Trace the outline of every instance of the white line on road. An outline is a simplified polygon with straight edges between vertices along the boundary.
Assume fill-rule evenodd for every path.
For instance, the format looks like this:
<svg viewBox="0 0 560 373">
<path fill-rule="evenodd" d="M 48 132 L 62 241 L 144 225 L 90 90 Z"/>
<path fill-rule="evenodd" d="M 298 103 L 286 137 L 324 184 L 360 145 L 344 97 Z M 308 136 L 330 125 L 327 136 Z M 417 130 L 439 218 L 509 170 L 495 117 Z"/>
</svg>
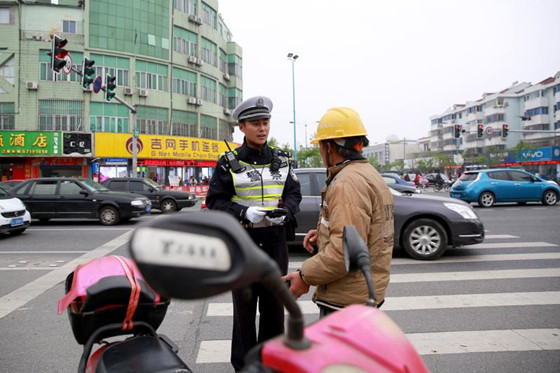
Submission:
<svg viewBox="0 0 560 373">
<path fill-rule="evenodd" d="M 538 253 L 516 254 L 477 255 L 456 257 L 442 257 L 435 261 L 421 261 L 405 258 L 393 258 L 390 265 L 431 265 L 453 263 L 484 262 L 504 261 L 535 260 L 545 260 L 560 259 L 560 253 L 553 252 L 551 253 Z M 295 262 L 289 262 L 289 267 L 293 269 L 301 268 L 303 262 L 299 261 Z"/>
<path fill-rule="evenodd" d="M 462 247 L 464 249 L 484 249 L 505 248 L 518 248 L 541 247 L 555 247 L 560 245 L 546 242 L 512 242 L 510 243 L 485 243 L 470 245 Z"/>
<path fill-rule="evenodd" d="M 451 354 L 481 352 L 499 352 L 560 350 L 560 329 L 518 329 L 514 330 L 496 330 L 466 331 L 431 333 L 412 333 L 406 335 L 420 355 Z M 208 340 L 201 342 L 196 361 L 197 364 L 210 363 L 230 363 L 231 340 Z"/>
<path fill-rule="evenodd" d="M 508 239 L 519 238 L 519 236 L 512 235 L 506 234 L 497 234 L 495 235 L 487 235 L 486 234 L 485 239 Z"/>
<path fill-rule="evenodd" d="M 0 298 L 0 319 L 29 302 L 65 279 L 69 273 L 73 271 L 78 264 L 106 255 L 128 242 L 131 232 L 127 232 L 89 252 L 77 258 L 63 266 L 56 269 Z"/>
<path fill-rule="evenodd" d="M 496 293 L 425 296 L 395 297 L 387 297 L 382 311 L 397 311 L 441 309 L 488 307 L 523 306 L 546 305 L 560 305 L 560 292 L 520 292 L 518 293 Z M 230 302 L 222 303 L 209 303 L 206 316 L 211 317 L 229 317 L 233 316 L 233 304 Z M 298 302 L 303 314 L 318 314 L 318 308 L 311 300 Z"/>
<path fill-rule="evenodd" d="M 455 272 L 421 273 L 399 274 L 392 274 L 390 277 L 390 283 L 403 283 L 434 282 L 453 281 L 476 280 L 518 279 L 529 278 L 560 277 L 560 268 L 545 268 L 541 269 L 524 269 L 502 270 L 475 271 Z"/>
</svg>

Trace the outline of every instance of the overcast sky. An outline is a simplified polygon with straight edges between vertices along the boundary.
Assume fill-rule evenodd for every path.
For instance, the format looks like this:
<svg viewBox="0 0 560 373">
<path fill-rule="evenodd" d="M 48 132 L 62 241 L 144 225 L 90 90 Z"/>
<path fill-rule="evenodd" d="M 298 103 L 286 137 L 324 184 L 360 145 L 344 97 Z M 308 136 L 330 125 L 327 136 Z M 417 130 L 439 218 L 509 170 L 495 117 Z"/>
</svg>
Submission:
<svg viewBox="0 0 560 373">
<path fill-rule="evenodd" d="M 431 115 L 438 115 L 454 104 L 477 100 L 486 92 L 495 92 L 508 87 L 515 81 L 537 83 L 560 71 L 560 0 L 554 0 L 325 0 L 219 0 L 219 10 L 235 41 L 243 48 L 243 82 L 244 98 L 260 95 L 269 96 L 274 102 L 270 136 L 277 138 L 281 144 L 293 144 L 292 63 L 287 57 L 289 51 L 300 56 L 295 63 L 295 84 L 297 139 L 298 146 L 304 144 L 306 123 L 308 139 L 316 130 L 316 123 L 329 107 L 348 106 L 358 111 L 367 127 L 371 143 L 382 143 L 389 137 L 416 139 L 428 135 Z M 242 141 L 242 135 L 237 128 L 233 140 Z"/>
</svg>

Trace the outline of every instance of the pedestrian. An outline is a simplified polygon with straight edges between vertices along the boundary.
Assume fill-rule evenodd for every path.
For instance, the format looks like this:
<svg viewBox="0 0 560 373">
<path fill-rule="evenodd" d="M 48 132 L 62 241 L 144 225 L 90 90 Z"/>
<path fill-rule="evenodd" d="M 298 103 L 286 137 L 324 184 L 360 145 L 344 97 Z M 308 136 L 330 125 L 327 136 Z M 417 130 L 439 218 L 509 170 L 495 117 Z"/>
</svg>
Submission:
<svg viewBox="0 0 560 373">
<path fill-rule="evenodd" d="M 317 254 L 303 262 L 300 270 L 289 274 L 282 279 L 291 282 L 290 291 L 297 298 L 309 291 L 310 286 L 317 286 L 312 300 L 319 306 L 320 318 L 351 304 L 365 304 L 368 300 L 368 291 L 366 281 L 362 274 L 346 273 L 342 241 L 343 228 L 347 225 L 354 225 L 369 249 L 372 275 L 379 307 L 383 302 L 389 281 L 390 266 L 394 240 L 394 203 L 392 195 L 387 185 L 376 169 L 362 155 L 362 148 L 368 145 L 367 133 L 357 112 L 349 108 L 330 108 L 319 122 L 315 138 L 311 143 L 319 145 L 319 150 L 327 170 L 326 184 L 321 193 L 322 197 L 318 228 L 310 230 L 305 236 L 303 245 L 309 252 L 313 252 L 312 244 L 316 243 L 318 247 Z"/>
<path fill-rule="evenodd" d="M 194 175 L 191 175 L 190 179 L 189 180 L 190 185 L 196 185 L 197 183 L 197 181 Z"/>
<path fill-rule="evenodd" d="M 219 159 L 211 179 L 206 200 L 208 208 L 225 211 L 231 214 L 239 220 L 257 246 L 268 254 L 278 265 L 283 275 L 287 274 L 288 258 L 285 224 L 292 221 L 299 210 L 299 204 L 302 199 L 299 182 L 291 168 L 290 154 L 269 146 L 267 142 L 269 134 L 272 102 L 268 97 L 261 96 L 247 99 L 234 109 L 232 116 L 238 123 L 240 131 L 244 133 L 244 140 L 242 145 Z M 236 371 L 243 369 L 244 357 L 252 347 L 284 332 L 284 309 L 282 304 L 260 284 L 255 284 L 250 287 L 233 292 L 234 314 L 231 353 L 231 363 Z M 280 207 L 286 215 L 279 217 L 267 217 L 266 212 Z M 256 327 L 256 317 L 257 301 L 260 314 L 258 333 Z"/>
<path fill-rule="evenodd" d="M 410 181 L 410 178 L 408 173 L 405 173 L 404 176 L 404 180 L 406 181 Z"/>
</svg>

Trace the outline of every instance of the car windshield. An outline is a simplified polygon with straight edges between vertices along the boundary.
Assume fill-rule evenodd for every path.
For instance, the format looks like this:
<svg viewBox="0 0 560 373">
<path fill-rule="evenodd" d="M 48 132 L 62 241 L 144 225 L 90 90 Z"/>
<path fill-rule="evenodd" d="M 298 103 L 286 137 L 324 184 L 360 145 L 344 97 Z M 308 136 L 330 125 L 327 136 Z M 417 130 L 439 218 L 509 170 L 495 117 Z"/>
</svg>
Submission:
<svg viewBox="0 0 560 373">
<path fill-rule="evenodd" d="M 157 190 L 161 190 L 162 188 L 162 186 L 156 182 L 151 179 L 147 178 L 145 178 L 145 181 L 153 188 Z"/>
<path fill-rule="evenodd" d="M 87 187 L 88 190 L 92 191 L 96 191 L 100 192 L 109 191 L 109 189 L 102 185 L 98 183 L 91 180 L 81 180 L 83 184 Z"/>
<path fill-rule="evenodd" d="M 470 173 L 471 172 L 465 172 L 467 173 L 463 173 L 459 179 L 459 180 L 464 181 L 473 181 L 477 178 L 479 173 L 478 172 L 474 172 Z"/>
</svg>

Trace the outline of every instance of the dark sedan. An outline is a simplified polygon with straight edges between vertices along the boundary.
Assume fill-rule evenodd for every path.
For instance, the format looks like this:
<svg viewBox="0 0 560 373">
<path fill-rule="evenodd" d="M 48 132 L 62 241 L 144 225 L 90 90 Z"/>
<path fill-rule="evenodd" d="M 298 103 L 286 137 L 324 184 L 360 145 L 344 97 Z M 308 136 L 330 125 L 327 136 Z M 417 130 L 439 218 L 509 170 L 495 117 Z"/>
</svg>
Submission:
<svg viewBox="0 0 560 373">
<path fill-rule="evenodd" d="M 52 218 L 77 218 L 98 219 L 103 225 L 110 225 L 149 213 L 151 209 L 151 202 L 145 197 L 129 193 L 122 193 L 110 191 L 105 186 L 88 179 L 66 178 L 47 178 L 31 179 L 24 182 L 10 190 L 11 194 L 22 200 L 33 217 L 42 221 L 47 221 Z"/>
<path fill-rule="evenodd" d="M 484 240 L 484 227 L 478 216 L 471 206 L 455 199 L 422 195 L 404 195 L 391 189 L 394 196 L 395 206 L 395 247 L 402 247 L 413 259 L 428 260 L 440 257 L 449 245 L 454 247 L 479 243 Z M 303 168 L 294 170 L 300 182 L 303 197 L 300 207 L 301 211 L 296 215 L 298 226 L 296 233 L 296 241 L 291 243 L 301 245 L 303 238 L 308 231 L 316 228 L 321 201 L 320 190 L 325 185 L 326 173 L 324 169 Z"/>
<path fill-rule="evenodd" d="M 184 208 L 192 207 L 196 204 L 197 200 L 194 194 L 183 191 L 175 190 L 167 190 L 157 183 L 150 179 L 146 178 L 111 178 L 103 182 L 103 185 L 114 191 L 125 191 L 142 195 L 150 199 L 153 208 L 161 210 L 164 213 L 178 211 Z"/>
</svg>

